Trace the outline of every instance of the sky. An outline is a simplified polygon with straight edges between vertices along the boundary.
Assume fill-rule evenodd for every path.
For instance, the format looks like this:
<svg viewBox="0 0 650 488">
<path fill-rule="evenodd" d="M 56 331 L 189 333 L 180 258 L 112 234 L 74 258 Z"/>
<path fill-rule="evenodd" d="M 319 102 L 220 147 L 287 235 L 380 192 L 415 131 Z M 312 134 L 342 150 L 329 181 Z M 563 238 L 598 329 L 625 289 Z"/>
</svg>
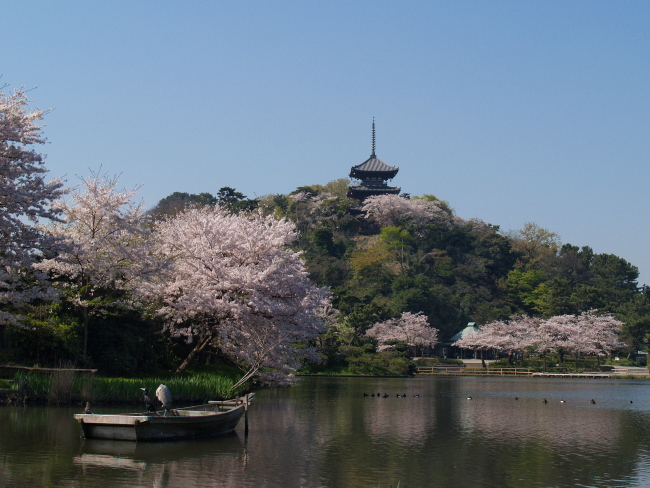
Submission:
<svg viewBox="0 0 650 488">
<path fill-rule="evenodd" d="M 349 169 L 370 157 L 372 118 L 376 121 L 376 156 L 401 170 L 391 183 L 412 195 L 432 194 L 448 202 L 460 218 L 480 218 L 507 233 L 532 222 L 559 234 L 562 243 L 592 247 L 596 253 L 613 253 L 640 268 L 639 284 L 650 283 L 649 227 L 650 135 L 650 2 L 644 1 L 348 1 L 119 1 L 104 2 L 38 0 L 3 4 L 0 34 L 0 83 L 28 89 L 33 108 L 53 109 L 45 117 L 46 163 L 52 177 L 65 177 L 71 187 L 92 170 L 119 176 L 125 188 L 141 186 L 138 195 L 149 208 L 173 192 L 213 193 L 228 185 L 250 197 L 291 192 L 298 187 L 348 177 Z"/>
</svg>

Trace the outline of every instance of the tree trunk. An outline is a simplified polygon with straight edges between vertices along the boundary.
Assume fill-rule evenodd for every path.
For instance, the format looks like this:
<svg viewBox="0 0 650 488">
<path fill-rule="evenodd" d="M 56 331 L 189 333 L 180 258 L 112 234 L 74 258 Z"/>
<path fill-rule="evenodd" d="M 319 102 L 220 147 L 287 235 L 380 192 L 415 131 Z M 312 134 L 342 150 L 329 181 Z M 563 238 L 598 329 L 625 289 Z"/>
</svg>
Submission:
<svg viewBox="0 0 650 488">
<path fill-rule="evenodd" d="M 196 355 L 203 351 L 210 342 L 212 338 L 212 335 L 209 335 L 203 339 L 204 340 L 199 341 L 176 371 L 176 373 L 183 373 L 191 363 L 195 359 Z"/>
<path fill-rule="evenodd" d="M 82 310 L 83 327 L 84 331 L 83 350 L 83 361 L 84 365 L 87 365 L 87 350 L 88 340 L 89 318 L 88 307 L 83 307 Z"/>
</svg>

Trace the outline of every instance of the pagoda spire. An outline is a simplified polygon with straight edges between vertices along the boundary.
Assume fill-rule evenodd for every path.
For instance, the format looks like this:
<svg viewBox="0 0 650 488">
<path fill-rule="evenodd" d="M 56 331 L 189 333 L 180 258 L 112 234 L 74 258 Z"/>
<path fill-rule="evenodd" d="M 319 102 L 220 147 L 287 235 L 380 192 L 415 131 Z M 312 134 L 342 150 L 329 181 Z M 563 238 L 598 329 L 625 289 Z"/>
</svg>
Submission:
<svg viewBox="0 0 650 488">
<path fill-rule="evenodd" d="M 359 184 L 349 187 L 347 195 L 349 197 L 358 199 L 362 201 L 366 198 L 374 195 L 399 194 L 400 188 L 388 186 L 386 181 L 395 177 L 400 168 L 389 165 L 378 159 L 376 155 L 376 134 L 375 119 L 373 116 L 372 123 L 372 153 L 369 159 L 358 165 L 352 167 L 349 176 L 352 178 L 360 180 Z"/>
<path fill-rule="evenodd" d="M 375 149 L 375 140 L 376 142 L 375 133 L 375 119 L 373 116 L 372 129 L 372 151 L 371 158 L 376 158 Z"/>
</svg>

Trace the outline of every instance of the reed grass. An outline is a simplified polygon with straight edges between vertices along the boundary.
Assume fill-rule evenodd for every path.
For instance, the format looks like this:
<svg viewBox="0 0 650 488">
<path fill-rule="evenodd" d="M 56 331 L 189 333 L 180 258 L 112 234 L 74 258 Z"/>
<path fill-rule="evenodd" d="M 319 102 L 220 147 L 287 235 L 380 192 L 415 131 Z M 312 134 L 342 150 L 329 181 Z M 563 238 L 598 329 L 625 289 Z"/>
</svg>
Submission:
<svg viewBox="0 0 650 488">
<path fill-rule="evenodd" d="M 69 369 L 63 369 L 61 370 L 50 374 L 50 383 L 48 393 L 48 402 L 56 405 L 70 402 L 73 396 L 75 379 L 75 372 Z"/>
<path fill-rule="evenodd" d="M 236 383 L 237 378 L 209 373 L 198 373 L 193 375 L 145 378 L 112 378 L 95 376 L 91 379 L 87 374 L 68 375 L 60 373 L 47 374 L 32 372 L 21 372 L 16 374 L 15 380 L 22 379 L 27 386 L 27 395 L 31 400 L 42 401 L 58 404 L 81 401 L 132 403 L 142 402 L 142 388 L 147 388 L 153 398 L 157 385 L 164 384 L 170 389 L 175 404 L 202 403 L 209 400 L 221 400 L 242 394 L 249 385 L 233 390 L 232 386 Z"/>
</svg>

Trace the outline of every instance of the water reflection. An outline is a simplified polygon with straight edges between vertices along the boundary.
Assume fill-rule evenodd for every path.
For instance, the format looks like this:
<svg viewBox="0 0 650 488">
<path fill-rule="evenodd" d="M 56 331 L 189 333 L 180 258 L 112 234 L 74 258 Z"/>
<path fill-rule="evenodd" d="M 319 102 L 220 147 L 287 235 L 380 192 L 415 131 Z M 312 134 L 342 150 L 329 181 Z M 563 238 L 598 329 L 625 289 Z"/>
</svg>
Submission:
<svg viewBox="0 0 650 488">
<path fill-rule="evenodd" d="M 29 486 L 150 486 L 186 488 L 190 486 L 251 487 L 372 487 L 399 483 L 401 487 L 594 486 L 650 486 L 650 445 L 647 428 L 650 417 L 650 395 L 646 381 L 579 381 L 528 379 L 445 378 L 387 379 L 309 378 L 295 388 L 259 391 L 250 414 L 250 436 L 244 437 L 242 424 L 234 435 L 213 439 L 155 444 L 81 439 L 80 430 L 71 417 L 78 409 L 35 407 L 0 407 L 0 487 Z M 383 397 L 366 397 L 362 393 L 381 392 Z"/>
<path fill-rule="evenodd" d="M 533 437 L 539 441 L 547 442 L 555 448 L 563 449 L 578 445 L 585 449 L 600 449 L 601 443 L 616 442 L 621 431 L 621 417 L 624 412 L 602 408 L 590 405 L 571 405 L 567 403 L 553 403 L 545 404 L 537 400 L 492 399 L 475 398 L 471 401 L 458 402 L 458 427 L 468 435 L 481 435 L 489 441 L 500 442 L 512 442 L 521 441 Z"/>
<path fill-rule="evenodd" d="M 413 398 L 380 398 L 375 403 L 368 402 L 364 407 L 363 419 L 365 431 L 372 439 L 382 439 L 396 442 L 413 447 L 424 445 L 428 437 L 434 430 L 436 418 L 435 403 Z"/>
</svg>

